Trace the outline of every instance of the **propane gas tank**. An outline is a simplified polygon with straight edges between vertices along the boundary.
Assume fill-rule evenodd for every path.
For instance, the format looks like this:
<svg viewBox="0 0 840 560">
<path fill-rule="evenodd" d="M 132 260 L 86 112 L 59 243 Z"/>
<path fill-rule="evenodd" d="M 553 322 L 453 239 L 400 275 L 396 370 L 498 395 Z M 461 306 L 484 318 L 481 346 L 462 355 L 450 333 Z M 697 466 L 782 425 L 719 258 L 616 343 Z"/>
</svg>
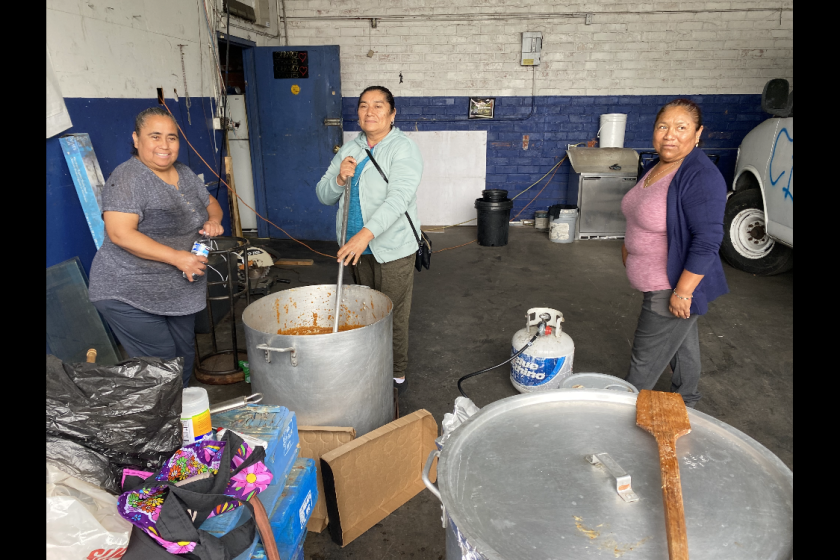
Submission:
<svg viewBox="0 0 840 560">
<path fill-rule="evenodd" d="M 532 392 L 559 388 L 563 380 L 571 375 L 574 355 L 574 344 L 572 338 L 562 331 L 563 314 L 555 309 L 547 308 L 532 308 L 527 311 L 526 327 L 515 333 L 512 340 L 512 355 L 522 349 L 535 334 L 542 332 L 531 346 L 511 362 L 511 382 L 519 392 Z"/>
</svg>

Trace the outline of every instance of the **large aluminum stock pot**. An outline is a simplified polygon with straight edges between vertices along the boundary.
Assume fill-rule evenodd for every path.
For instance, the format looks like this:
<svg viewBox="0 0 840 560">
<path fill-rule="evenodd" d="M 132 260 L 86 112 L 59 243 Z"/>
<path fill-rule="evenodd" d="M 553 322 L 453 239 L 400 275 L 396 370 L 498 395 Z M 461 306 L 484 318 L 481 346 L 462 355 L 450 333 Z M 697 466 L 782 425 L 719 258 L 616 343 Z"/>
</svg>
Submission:
<svg viewBox="0 0 840 560">
<path fill-rule="evenodd" d="M 636 395 L 600 390 L 559 390 L 513 396 L 487 406 L 453 431 L 441 450 L 430 454 L 423 480 L 443 503 L 447 528 L 447 560 L 498 560 L 612 558 L 620 557 L 668 560 L 668 553 L 658 452 L 654 438 L 636 425 Z M 705 414 L 688 409 L 692 432 L 678 439 L 676 450 L 680 468 L 689 550 L 692 560 L 778 560 L 792 558 L 793 526 L 793 473 L 770 451 L 744 433 Z M 436 486 L 427 477 L 436 453 L 439 457 Z"/>
<path fill-rule="evenodd" d="M 253 391 L 264 394 L 263 403 L 281 405 L 296 413 L 299 425 L 353 426 L 358 437 L 393 420 L 392 302 L 385 294 L 363 286 L 343 285 L 340 329 L 352 329 L 328 334 L 277 334 L 307 327 L 332 327 L 335 302 L 336 285 L 317 285 L 286 290 L 269 295 L 254 302 L 245 309 L 243 316 Z"/>
</svg>

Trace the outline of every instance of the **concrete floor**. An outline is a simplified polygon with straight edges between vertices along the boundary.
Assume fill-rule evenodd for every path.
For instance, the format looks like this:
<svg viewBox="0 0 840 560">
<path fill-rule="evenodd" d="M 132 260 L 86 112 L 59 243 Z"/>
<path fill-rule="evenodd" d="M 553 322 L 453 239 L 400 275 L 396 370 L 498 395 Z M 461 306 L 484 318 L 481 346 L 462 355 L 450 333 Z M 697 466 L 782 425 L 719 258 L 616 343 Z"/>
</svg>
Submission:
<svg viewBox="0 0 840 560">
<path fill-rule="evenodd" d="M 434 255 L 431 270 L 416 274 L 410 329 L 409 377 L 411 385 L 399 404 L 403 415 L 418 409 L 428 409 L 440 424 L 444 413 L 452 411 L 458 377 L 505 360 L 509 356 L 511 336 L 523 326 L 526 309 L 544 305 L 564 312 L 564 328 L 576 344 L 574 370 L 605 373 L 625 378 L 642 297 L 629 286 L 621 261 L 621 240 L 581 241 L 570 244 L 551 244 L 546 234 L 527 228 L 511 228 L 509 245 L 495 249 L 474 244 Z M 762 279 L 724 265 L 731 292 L 710 305 L 709 313 L 699 319 L 703 372 L 697 409 L 735 426 L 767 447 L 792 469 L 793 463 L 793 272 Z M 306 560 L 377 559 L 413 558 L 419 560 L 445 558 L 445 533 L 441 526 L 439 501 L 425 490 L 343 549 L 331 541 L 327 531 L 307 535 L 305 550 Z M 275 284 L 274 291 L 306 285 L 335 283 L 337 264 L 289 241 L 272 240 L 267 244 L 286 258 L 313 258 L 315 266 L 276 268 L 271 273 L 291 280 L 291 284 Z M 465 388 L 478 407 L 518 393 L 509 382 L 509 369 L 504 367 L 465 382 Z M 431 235 L 435 250 L 475 240 L 475 227 L 459 227 Z M 250 385 L 240 383 L 226 386 L 206 386 L 212 403 L 250 393 Z M 313 242 L 312 247 L 328 253 L 336 251 L 335 243 Z M 656 390 L 670 390 L 670 374 L 662 375 Z"/>
</svg>

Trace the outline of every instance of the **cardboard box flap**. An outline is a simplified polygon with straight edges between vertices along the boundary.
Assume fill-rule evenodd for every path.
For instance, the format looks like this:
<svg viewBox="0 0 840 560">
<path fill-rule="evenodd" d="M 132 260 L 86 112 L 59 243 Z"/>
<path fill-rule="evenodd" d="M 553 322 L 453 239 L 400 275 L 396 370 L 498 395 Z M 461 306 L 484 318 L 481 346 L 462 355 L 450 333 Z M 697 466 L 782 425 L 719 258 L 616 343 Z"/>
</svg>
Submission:
<svg viewBox="0 0 840 560">
<path fill-rule="evenodd" d="M 315 459 L 317 470 L 317 477 L 318 499 L 307 524 L 307 530 L 320 533 L 328 525 L 328 514 L 324 496 L 324 489 L 320 459 L 322 455 L 351 441 L 355 438 L 355 430 L 351 427 L 307 426 L 298 426 L 300 457 Z"/>
<path fill-rule="evenodd" d="M 422 481 L 422 469 L 429 454 L 435 447 L 434 441 L 438 434 L 438 427 L 431 413 L 425 410 L 419 410 L 320 456 L 331 538 L 344 547 L 421 491 L 425 487 Z M 434 471 L 429 475 L 434 480 Z"/>
</svg>

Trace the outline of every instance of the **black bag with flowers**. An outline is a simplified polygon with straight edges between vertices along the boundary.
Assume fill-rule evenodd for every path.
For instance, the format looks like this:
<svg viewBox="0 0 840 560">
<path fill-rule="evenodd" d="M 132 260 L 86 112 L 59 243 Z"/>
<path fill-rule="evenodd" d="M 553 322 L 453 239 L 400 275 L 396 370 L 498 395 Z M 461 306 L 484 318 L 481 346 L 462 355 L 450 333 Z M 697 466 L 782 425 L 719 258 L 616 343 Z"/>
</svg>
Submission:
<svg viewBox="0 0 840 560">
<path fill-rule="evenodd" d="M 124 493 L 119 496 L 117 508 L 120 514 L 134 525 L 129 545 L 122 560 L 144 560 L 171 559 L 174 553 L 185 559 L 213 560 L 236 557 L 248 548 L 254 540 L 256 527 L 255 496 L 268 487 L 273 475 L 264 465 L 265 450 L 261 447 L 252 448 L 229 429 L 221 441 L 206 440 L 182 447 L 155 473 L 137 473 L 126 476 L 123 485 Z M 206 519 L 245 506 L 251 513 L 250 519 L 221 538 L 199 528 Z M 257 509 L 264 515 L 264 510 L 259 503 Z"/>
</svg>

